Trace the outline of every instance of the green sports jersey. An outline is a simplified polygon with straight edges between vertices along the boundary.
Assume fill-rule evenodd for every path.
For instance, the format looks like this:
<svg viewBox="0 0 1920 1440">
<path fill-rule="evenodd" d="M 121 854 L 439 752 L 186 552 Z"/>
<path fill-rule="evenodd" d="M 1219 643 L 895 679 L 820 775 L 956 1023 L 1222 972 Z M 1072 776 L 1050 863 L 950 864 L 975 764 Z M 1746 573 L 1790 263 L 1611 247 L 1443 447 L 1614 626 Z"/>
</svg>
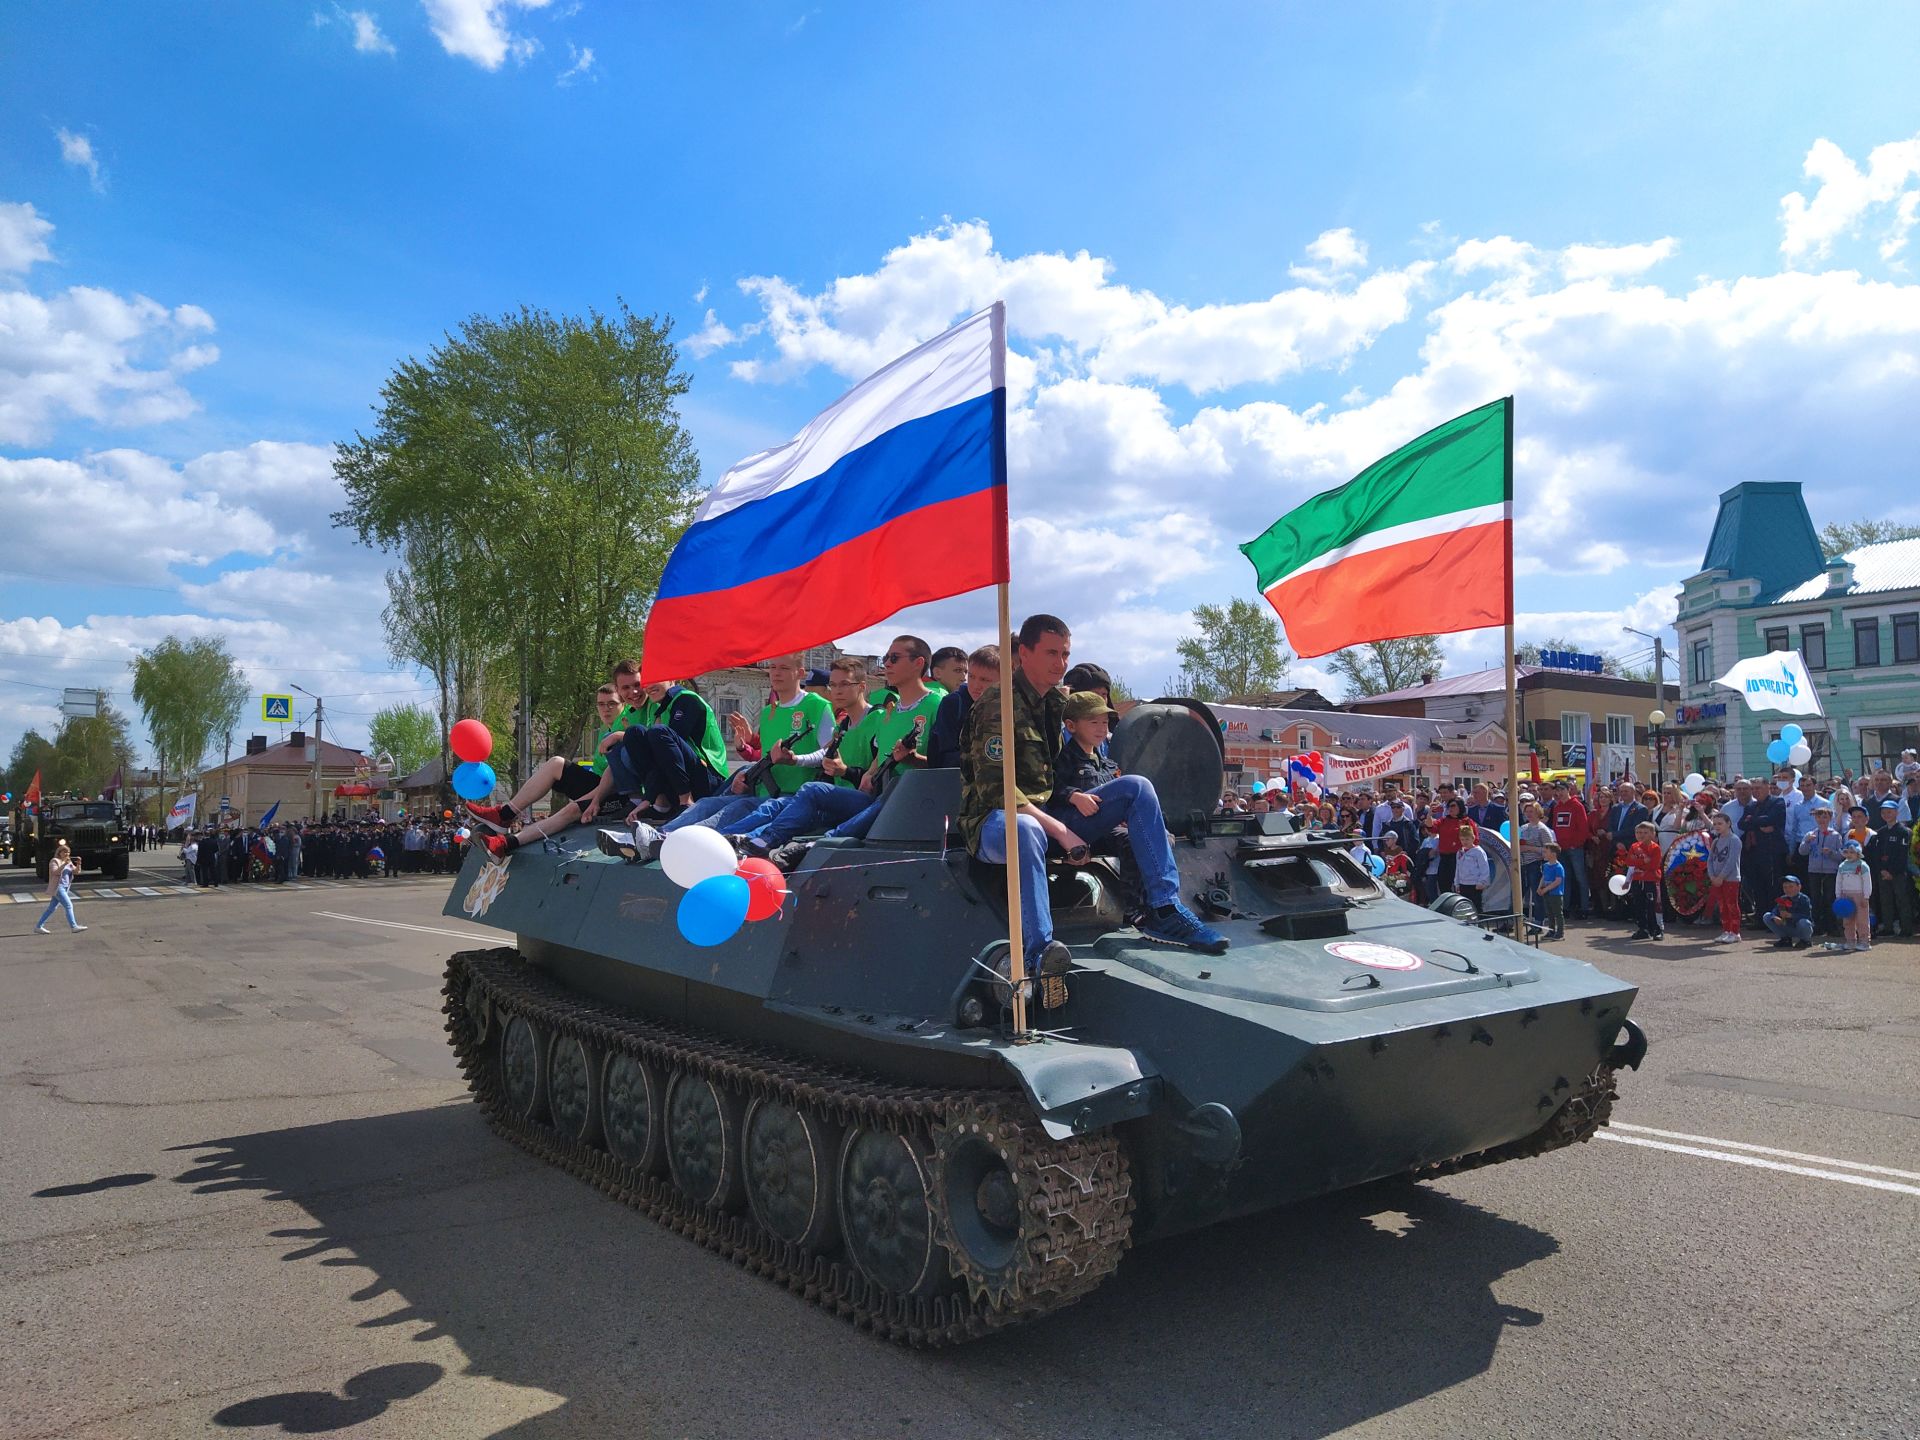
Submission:
<svg viewBox="0 0 1920 1440">
<path fill-rule="evenodd" d="M 897 707 L 883 719 L 875 738 L 876 760 L 884 761 L 898 742 L 910 732 L 916 719 L 922 722 L 917 744 L 918 751 L 923 756 L 927 753 L 934 717 L 940 703 L 945 697 L 945 691 L 937 687 L 930 687 L 927 694 L 912 707 Z"/>
<path fill-rule="evenodd" d="M 875 752 L 875 742 L 880 725 L 885 717 L 880 709 L 869 708 L 843 737 L 838 754 L 852 771 L 863 771 L 872 765 Z M 852 787 L 856 782 L 846 774 L 835 778 L 834 783 L 843 787 Z"/>
<path fill-rule="evenodd" d="M 587 762 L 596 774 L 604 774 L 608 762 L 606 754 L 600 748 L 607 737 L 621 731 L 624 727 L 617 724 L 601 728 L 596 731 L 593 739 L 591 759 Z"/>
<path fill-rule="evenodd" d="M 784 705 L 770 703 L 762 708 L 759 718 L 758 735 L 765 754 L 781 741 L 791 741 L 796 754 L 810 753 L 820 748 L 823 742 L 819 734 L 822 720 L 831 718 L 831 706 L 824 696 L 803 691 L 793 703 Z M 815 777 L 815 772 L 803 766 L 775 764 L 770 772 L 772 794 L 792 795 L 806 782 Z"/>
</svg>

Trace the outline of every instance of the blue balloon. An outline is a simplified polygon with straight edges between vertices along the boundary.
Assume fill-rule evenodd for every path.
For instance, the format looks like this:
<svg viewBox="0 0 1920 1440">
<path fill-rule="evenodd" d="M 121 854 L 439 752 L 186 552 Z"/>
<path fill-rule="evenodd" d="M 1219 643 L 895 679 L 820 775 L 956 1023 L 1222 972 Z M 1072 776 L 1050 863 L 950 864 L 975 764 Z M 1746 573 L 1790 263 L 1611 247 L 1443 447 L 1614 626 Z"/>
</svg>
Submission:
<svg viewBox="0 0 1920 1440">
<path fill-rule="evenodd" d="M 1772 741 L 1768 746 L 1766 752 L 1767 758 L 1773 763 L 1777 765 L 1783 764 L 1787 761 L 1791 748 L 1790 744 L 1783 739 Z"/>
<path fill-rule="evenodd" d="M 1843 896 L 1835 899 L 1832 906 L 1834 914 L 1841 918 L 1847 918 L 1853 915 L 1856 907 L 1853 899 Z"/>
<path fill-rule="evenodd" d="M 681 934 L 693 945 L 707 947 L 719 945 L 732 937 L 745 922 L 751 899 L 750 886 L 744 878 L 730 874 L 709 877 L 688 889 L 682 896 L 677 913 L 677 921 Z"/>
<path fill-rule="evenodd" d="M 454 769 L 451 778 L 453 789 L 463 799 L 475 802 L 483 801 L 493 792 L 496 782 L 495 773 L 490 765 L 484 762 L 463 762 Z"/>
<path fill-rule="evenodd" d="M 1264 782 L 1260 780 L 1254 780 L 1250 786 L 1250 793 L 1254 795 L 1260 795 L 1264 793 L 1266 787 Z"/>
<path fill-rule="evenodd" d="M 1790 723 L 1782 727 L 1780 738 L 1789 749 L 1794 745 L 1800 743 L 1804 738 L 1803 728 L 1796 724 Z"/>
<path fill-rule="evenodd" d="M 1382 876 L 1386 868 L 1386 860 L 1378 854 L 1369 854 L 1367 862 L 1369 871 L 1376 877 Z"/>
<path fill-rule="evenodd" d="M 1499 827 L 1499 833 L 1502 839 L 1511 842 L 1512 837 L 1510 821 L 1502 821 Z"/>
</svg>

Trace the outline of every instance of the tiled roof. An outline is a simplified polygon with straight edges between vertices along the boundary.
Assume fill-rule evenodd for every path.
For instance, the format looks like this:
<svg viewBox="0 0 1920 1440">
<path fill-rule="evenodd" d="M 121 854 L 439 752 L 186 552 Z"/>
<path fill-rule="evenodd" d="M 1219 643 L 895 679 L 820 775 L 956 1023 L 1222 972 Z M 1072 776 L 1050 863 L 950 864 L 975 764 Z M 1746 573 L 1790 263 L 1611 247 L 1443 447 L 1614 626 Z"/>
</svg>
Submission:
<svg viewBox="0 0 1920 1440">
<path fill-rule="evenodd" d="M 229 769 L 260 767 L 282 768 L 311 763 L 304 760 L 304 746 L 296 747 L 289 742 L 278 742 L 257 753 L 233 755 L 227 763 Z M 363 757 L 362 752 L 337 745 L 322 738 L 320 744 L 323 769 L 335 770 L 354 767 Z M 199 774 L 206 776 L 222 769 L 221 763 L 216 762 L 203 768 Z"/>
<path fill-rule="evenodd" d="M 1820 571 L 1824 556 L 1803 499 L 1800 481 L 1780 482 L 1743 482 L 1723 492 L 1701 570 L 1725 570 L 1730 578 L 1758 580 L 1761 598 L 1801 584 L 1804 577 Z"/>
<path fill-rule="evenodd" d="M 1867 545 L 1846 553 L 1842 558 L 1854 566 L 1854 582 L 1842 593 L 1852 595 L 1907 589 L 1920 589 L 1920 537 Z M 1772 604 L 1804 603 L 1821 599 L 1828 594 L 1826 572 L 1822 572 L 1776 597 Z"/>
</svg>

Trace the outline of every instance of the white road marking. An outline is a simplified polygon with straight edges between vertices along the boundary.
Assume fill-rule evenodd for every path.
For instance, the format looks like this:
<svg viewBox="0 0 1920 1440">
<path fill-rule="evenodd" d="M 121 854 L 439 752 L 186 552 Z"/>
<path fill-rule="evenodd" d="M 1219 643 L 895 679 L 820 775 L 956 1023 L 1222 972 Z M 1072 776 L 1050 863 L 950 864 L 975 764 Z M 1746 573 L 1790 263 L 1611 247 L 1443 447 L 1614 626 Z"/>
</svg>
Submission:
<svg viewBox="0 0 1920 1440">
<path fill-rule="evenodd" d="M 145 896 L 158 896 L 164 893 L 160 890 L 152 887 L 144 886 L 134 886 L 133 889 L 135 893 Z"/>
<path fill-rule="evenodd" d="M 12 896 L 14 903 L 27 904 L 37 903 L 42 897 L 24 892 L 17 892 Z"/>
<path fill-rule="evenodd" d="M 110 888 L 96 887 L 90 892 L 95 898 L 122 898 L 119 891 Z"/>
<path fill-rule="evenodd" d="M 458 931 L 355 916 L 336 912 L 316 911 L 311 913 L 317 916 L 355 923 L 447 936 L 467 940 L 493 940 L 498 938 L 498 932 Z"/>
<path fill-rule="evenodd" d="M 1920 1173 L 1750 1144 L 1625 1123 L 1612 1121 L 1609 1128 L 1678 1141 L 1685 1141 L 1794 1161 L 1804 1161 L 1819 1165 L 1859 1171 L 1920 1182 Z"/>
<path fill-rule="evenodd" d="M 1749 1155 L 1719 1151 L 1620 1134 L 1612 1134 L 1603 1129 L 1596 1137 L 1618 1143 L 1653 1148 L 1741 1165 L 1865 1187 L 1920 1196 L 1920 1187 L 1867 1176 L 1794 1165 Z"/>
</svg>

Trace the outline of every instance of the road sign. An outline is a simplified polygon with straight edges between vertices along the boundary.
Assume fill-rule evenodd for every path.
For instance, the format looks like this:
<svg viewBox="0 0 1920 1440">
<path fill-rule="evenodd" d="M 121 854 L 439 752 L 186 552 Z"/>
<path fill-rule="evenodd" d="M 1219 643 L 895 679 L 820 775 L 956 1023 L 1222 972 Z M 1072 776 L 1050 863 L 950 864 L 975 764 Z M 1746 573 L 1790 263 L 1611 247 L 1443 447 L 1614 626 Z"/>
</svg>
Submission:
<svg viewBox="0 0 1920 1440">
<path fill-rule="evenodd" d="M 228 812 L 231 808 L 229 796 L 223 795 L 219 797 L 218 807 L 221 812 Z"/>
<path fill-rule="evenodd" d="M 73 719 L 98 717 L 101 692 L 94 689 L 68 687 L 63 689 L 60 709 L 63 717 Z"/>
<path fill-rule="evenodd" d="M 289 722 L 292 717 L 292 696 L 284 694 L 267 694 L 262 696 L 262 714 L 263 722 Z"/>
</svg>

